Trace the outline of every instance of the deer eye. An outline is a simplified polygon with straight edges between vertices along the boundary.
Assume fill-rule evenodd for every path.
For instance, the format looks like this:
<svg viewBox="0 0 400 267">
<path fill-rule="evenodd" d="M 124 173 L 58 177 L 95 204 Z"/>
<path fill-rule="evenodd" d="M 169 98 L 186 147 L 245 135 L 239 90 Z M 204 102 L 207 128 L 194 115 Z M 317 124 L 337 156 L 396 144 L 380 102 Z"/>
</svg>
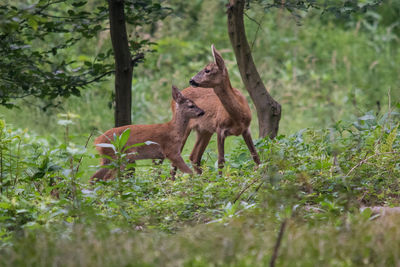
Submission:
<svg viewBox="0 0 400 267">
<path fill-rule="evenodd" d="M 194 105 L 189 105 L 189 108 L 194 108 Z"/>
<path fill-rule="evenodd" d="M 210 71 L 211 70 L 207 69 L 206 68 L 205 73 L 209 73 Z"/>
</svg>

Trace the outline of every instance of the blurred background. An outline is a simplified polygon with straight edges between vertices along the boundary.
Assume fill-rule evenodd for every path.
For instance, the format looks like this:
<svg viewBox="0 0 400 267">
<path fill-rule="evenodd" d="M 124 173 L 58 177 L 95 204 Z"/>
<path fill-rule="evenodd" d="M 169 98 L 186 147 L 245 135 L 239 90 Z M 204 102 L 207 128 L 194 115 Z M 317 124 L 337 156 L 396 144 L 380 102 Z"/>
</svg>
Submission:
<svg viewBox="0 0 400 267">
<path fill-rule="evenodd" d="M 399 102 L 400 94 L 399 68 L 400 56 L 399 44 L 400 26 L 399 21 L 400 1 L 389 0 L 379 8 L 347 17 L 340 17 L 328 12 L 321 14 L 321 10 L 298 11 L 294 14 L 279 8 L 265 9 L 261 1 L 252 1 L 251 8 L 246 11 L 245 22 L 248 40 L 252 48 L 253 56 L 259 72 L 269 92 L 282 106 L 282 116 L 279 134 L 288 135 L 306 127 L 317 128 L 328 127 L 340 120 L 353 120 L 368 113 L 375 115 Z M 148 124 L 165 122 L 171 118 L 170 103 L 170 87 L 173 83 L 181 89 L 187 88 L 189 79 L 212 60 L 210 45 L 214 43 L 226 61 L 232 84 L 246 95 L 253 110 L 252 132 L 255 139 L 258 135 L 256 113 L 241 80 L 227 32 L 226 21 L 226 1 L 197 0 L 187 1 L 170 0 L 162 3 L 173 10 L 164 20 L 145 25 L 128 27 L 129 38 L 133 40 L 138 36 L 155 43 L 149 48 L 154 51 L 145 55 L 145 61 L 133 69 L 133 97 L 132 120 L 134 124 Z M 84 137 L 93 129 L 104 131 L 114 126 L 113 103 L 114 80 L 112 75 L 108 80 L 89 86 L 81 91 L 81 97 L 59 98 L 57 107 L 44 111 L 37 104 L 37 100 L 22 100 L 18 108 L 10 109 L 0 106 L 0 116 L 16 128 L 28 128 L 30 132 L 60 138 L 65 130 L 57 124 L 61 114 L 70 113 L 79 115 L 70 129 L 70 133 Z M 104 30 L 95 38 L 81 41 L 62 56 L 76 60 L 89 60 L 111 47 L 109 32 Z M 96 0 L 91 0 L 87 6 L 96 5 Z"/>
</svg>

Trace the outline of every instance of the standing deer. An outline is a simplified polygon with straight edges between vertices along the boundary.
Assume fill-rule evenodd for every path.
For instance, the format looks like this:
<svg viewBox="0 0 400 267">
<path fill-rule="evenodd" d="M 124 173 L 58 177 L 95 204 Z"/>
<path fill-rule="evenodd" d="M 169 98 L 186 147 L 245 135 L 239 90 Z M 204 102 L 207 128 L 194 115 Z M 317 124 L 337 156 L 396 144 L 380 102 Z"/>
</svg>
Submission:
<svg viewBox="0 0 400 267">
<path fill-rule="evenodd" d="M 194 147 L 191 153 L 190 158 L 197 173 L 201 174 L 200 164 L 202 156 L 208 144 L 213 133 L 217 133 L 218 157 L 218 165 L 221 173 L 225 160 L 224 157 L 224 142 L 226 137 L 232 135 L 242 135 L 255 163 L 259 166 L 260 160 L 252 140 L 249 127 L 251 120 L 251 112 L 247 100 L 240 91 L 232 87 L 230 81 L 227 69 L 223 59 L 212 44 L 212 51 L 215 62 L 210 63 L 201 71 L 190 80 L 190 84 L 194 87 L 189 87 L 183 90 L 182 94 L 196 102 L 197 105 L 205 111 L 206 115 L 201 118 L 190 120 L 188 127 L 183 139 L 182 149 L 192 129 L 197 132 L 197 139 Z M 172 106 L 173 111 L 175 106 Z"/>
<path fill-rule="evenodd" d="M 111 129 L 95 139 L 95 144 L 109 143 L 114 134 L 121 135 L 126 129 L 130 128 L 130 136 L 126 144 L 126 148 L 138 143 L 143 143 L 147 141 L 152 141 L 151 145 L 145 145 L 129 148 L 126 152 L 130 162 L 143 159 L 162 159 L 167 158 L 171 161 L 173 166 L 186 173 L 193 173 L 183 160 L 181 156 L 181 152 L 182 142 L 190 119 L 203 116 L 205 112 L 197 106 L 194 102 L 182 95 L 176 87 L 172 85 L 172 96 L 175 103 L 175 111 L 172 120 L 166 123 L 161 124 L 143 125 L 129 125 Z M 101 165 L 109 164 L 111 161 L 109 157 L 115 158 L 115 152 L 110 147 L 98 146 L 96 148 L 100 155 L 109 156 L 101 159 Z M 104 179 L 102 180 L 112 179 L 114 175 L 112 171 L 108 169 L 102 168 L 91 177 L 91 181 L 98 179 Z"/>
</svg>

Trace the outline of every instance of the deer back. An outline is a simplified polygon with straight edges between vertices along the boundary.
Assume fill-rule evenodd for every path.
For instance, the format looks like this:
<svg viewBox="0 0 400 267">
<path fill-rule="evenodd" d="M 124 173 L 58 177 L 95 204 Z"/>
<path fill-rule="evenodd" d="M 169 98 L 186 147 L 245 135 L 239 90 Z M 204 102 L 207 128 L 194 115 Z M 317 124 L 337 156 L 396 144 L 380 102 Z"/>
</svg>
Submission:
<svg viewBox="0 0 400 267">
<path fill-rule="evenodd" d="M 190 120 L 188 128 L 196 130 L 201 132 L 206 131 L 211 133 L 216 132 L 218 128 L 227 130 L 227 135 L 240 135 L 243 131 L 249 127 L 251 120 L 251 111 L 245 98 L 237 89 L 233 89 L 238 92 L 238 98 L 240 98 L 243 106 L 244 106 L 241 110 L 244 112 L 243 117 L 244 119 L 240 121 L 235 121 L 230 115 L 224 107 L 219 97 L 217 96 L 212 88 L 189 87 L 181 91 L 183 95 L 193 100 L 199 107 L 205 111 L 205 115 L 199 118 L 193 119 Z M 171 104 L 172 111 L 175 112 L 175 106 L 173 102 Z"/>
</svg>

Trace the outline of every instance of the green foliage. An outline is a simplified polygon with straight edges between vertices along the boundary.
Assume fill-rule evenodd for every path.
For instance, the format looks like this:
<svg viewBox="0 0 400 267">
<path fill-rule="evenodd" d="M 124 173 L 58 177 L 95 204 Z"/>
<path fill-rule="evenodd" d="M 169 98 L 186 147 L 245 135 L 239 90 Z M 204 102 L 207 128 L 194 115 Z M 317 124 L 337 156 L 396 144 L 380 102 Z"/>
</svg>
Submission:
<svg viewBox="0 0 400 267">
<path fill-rule="evenodd" d="M 323 16 L 327 23 L 321 23 L 320 18 L 310 14 L 301 19 L 302 26 L 296 26 L 296 21 L 293 17 L 282 12 L 280 16 L 274 12 L 268 15 L 256 11 L 248 10 L 248 16 L 261 20 L 262 26 L 255 40 L 253 51 L 256 63 L 261 69 L 260 73 L 271 93 L 282 105 L 284 114 L 282 117 L 281 128 L 286 134 L 286 129 L 298 130 L 303 127 L 312 127 L 331 126 L 336 120 L 353 120 L 372 110 L 379 112 L 392 101 L 392 105 L 398 102 L 400 91 L 393 89 L 399 87 L 395 66 L 399 60 L 398 45 L 398 39 L 394 33 L 392 27 L 382 27 L 379 13 L 369 12 L 363 16 L 352 21 L 346 21 L 345 27 L 340 27 L 333 21 Z M 245 26 L 251 29 L 253 22 L 249 21 Z M 252 30 L 247 36 L 254 36 L 256 30 Z M 263 34 L 269 37 L 262 38 Z M 376 19 L 370 20 L 376 15 Z"/>
<path fill-rule="evenodd" d="M 282 2 L 271 0 L 257 0 L 253 2 L 261 4 L 266 11 L 271 8 L 284 8 L 293 13 L 300 11 L 306 11 L 312 8 L 319 10 L 320 9 L 324 12 L 331 13 L 338 17 L 345 17 L 347 18 L 354 13 L 361 12 L 365 12 L 369 9 L 373 8 L 377 6 L 383 2 L 383 0 L 341 0 L 335 1 L 313 0 L 290 0 Z M 249 8 L 252 2 L 248 1 L 247 6 Z"/>
<path fill-rule="evenodd" d="M 1 104 L 11 108 L 15 103 L 15 99 L 28 96 L 34 96 L 44 99 L 53 99 L 59 96 L 67 97 L 71 95 L 80 95 L 79 89 L 87 84 L 92 77 L 104 77 L 103 73 L 113 65 L 108 64 L 102 64 L 96 60 L 77 63 L 77 57 L 67 55 L 71 47 L 81 40 L 81 38 L 90 39 L 97 35 L 103 28 L 100 23 L 107 18 L 107 12 L 95 8 L 96 12 L 92 14 L 85 10 L 86 1 L 77 2 L 72 1 L 38 1 L 32 4 L 18 2 L 1 4 L 0 9 L 1 14 L 0 29 L 0 54 L 3 59 L 0 66 L 1 70 Z M 101 68 L 92 67 L 96 64 L 100 64 Z"/>
<path fill-rule="evenodd" d="M 227 165 L 222 176 L 217 175 L 216 156 L 210 149 L 206 152 L 204 173 L 200 176 L 181 175 L 174 181 L 168 180 L 169 164 L 137 169 L 135 173 L 125 172 L 118 175 L 119 179 L 89 185 L 82 182 L 90 176 L 90 169 L 79 169 L 82 159 L 90 157 L 84 148 L 73 144 L 70 137 L 62 144 L 50 145 L 46 140 L 7 128 L 4 122 L 1 123 L 2 195 L 0 202 L 0 224 L 2 245 L 3 265 L 15 265 L 29 259 L 36 265 L 39 258 L 33 255 L 45 253 L 49 262 L 56 262 L 55 254 L 64 258 L 65 248 L 75 256 L 77 244 L 86 251 L 80 260 L 89 264 L 97 264 L 107 256 L 111 265 L 128 261 L 135 254 L 137 264 L 156 264 L 159 260 L 169 262 L 172 266 L 181 261 L 187 264 L 241 264 L 245 266 L 264 265 L 269 261 L 279 223 L 286 218 L 290 221 L 282 247 L 280 264 L 287 265 L 302 251 L 302 262 L 310 262 L 317 253 L 321 263 L 329 262 L 336 256 L 329 249 L 336 249 L 339 262 L 374 261 L 378 262 L 393 261 L 391 250 L 384 244 L 370 249 L 377 251 L 389 251 L 375 260 L 370 253 L 364 254 L 363 249 L 343 250 L 333 241 L 318 247 L 318 238 L 335 241 L 339 232 L 342 238 L 368 243 L 362 248 L 369 249 L 369 240 L 375 240 L 379 234 L 388 235 L 386 230 L 374 232 L 377 217 L 369 209 L 359 211 L 362 206 L 399 205 L 399 195 L 400 155 L 399 112 L 391 111 L 380 118 L 368 113 L 351 123 L 339 122 L 332 128 L 317 130 L 305 129 L 287 137 L 282 135 L 274 140 L 259 140 L 256 145 L 265 163 L 256 170 L 244 143 L 237 143 L 227 158 Z M 116 136 L 110 143 L 120 155 L 114 165 L 119 171 L 125 157 L 128 130 L 120 136 Z M 160 246 L 171 253 L 182 251 L 178 256 L 166 259 L 167 253 L 154 256 L 151 248 Z M 60 123 L 68 128 L 73 114 L 64 114 Z M 122 249 L 122 256 L 116 258 L 112 255 L 115 248 Z M 140 241 L 143 251 L 129 245 Z M 19 153 L 21 147 L 24 151 L 23 161 Z M 97 246 L 96 252 L 89 252 L 92 246 Z M 394 235 L 391 240 L 396 241 L 398 237 Z M 125 248 L 133 253 L 125 254 Z M 367 236 L 361 230 L 370 232 Z M 29 249 L 24 244 L 32 244 Z M 171 250 L 172 243 L 176 248 Z"/>
<path fill-rule="evenodd" d="M 114 65 L 111 59 L 113 52 L 109 44 L 95 49 L 88 49 L 87 43 L 96 46 L 97 37 L 108 29 L 108 10 L 106 1 L 45 1 L 41 0 L 28 3 L 17 1 L 12 3 L 7 1 L 0 5 L 0 55 L 3 59 L 0 63 L 1 82 L 0 87 L 0 104 L 9 108 L 19 104 L 15 100 L 31 96 L 45 101 L 45 110 L 50 105 L 58 104 L 52 101 L 58 97 L 80 96 L 80 90 L 90 84 L 101 80 L 113 73 Z M 135 27 L 154 23 L 168 15 L 168 9 L 161 6 L 160 1 L 125 1 L 126 13 L 126 21 Z M 145 38 L 141 38 L 138 33 L 136 40 L 130 40 L 130 48 L 133 56 L 149 51 L 148 46 L 153 43 Z M 79 50 L 79 54 L 71 52 Z"/>
</svg>

